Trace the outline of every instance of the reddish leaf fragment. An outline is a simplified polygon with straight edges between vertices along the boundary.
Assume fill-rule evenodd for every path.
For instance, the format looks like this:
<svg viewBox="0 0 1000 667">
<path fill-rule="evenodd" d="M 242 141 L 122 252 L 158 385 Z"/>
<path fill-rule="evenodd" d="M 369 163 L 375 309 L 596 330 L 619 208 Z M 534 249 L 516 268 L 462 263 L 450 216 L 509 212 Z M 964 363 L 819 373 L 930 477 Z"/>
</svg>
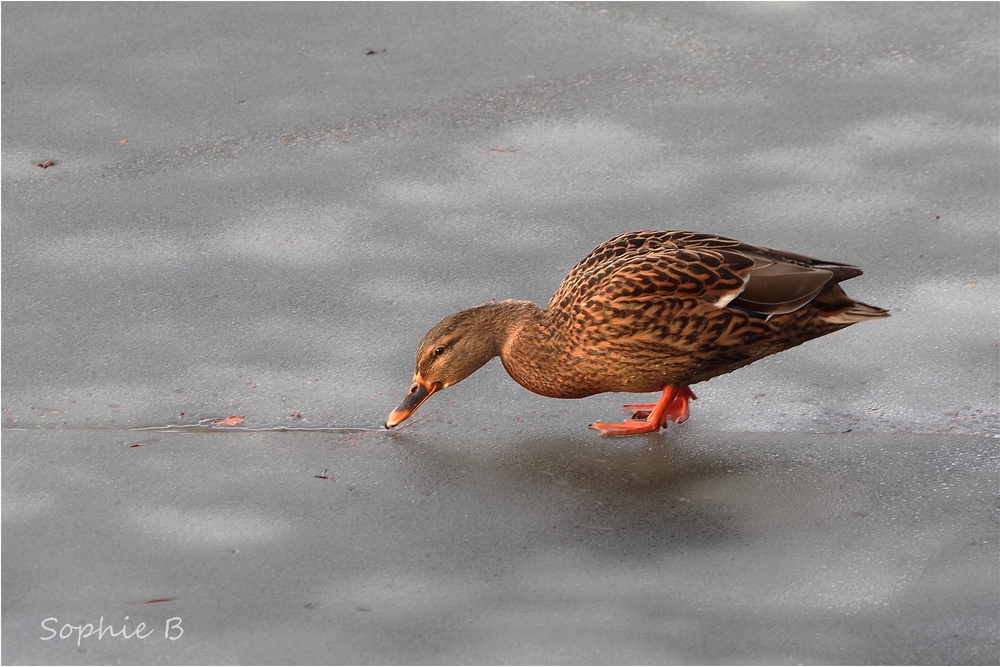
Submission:
<svg viewBox="0 0 1000 667">
<path fill-rule="evenodd" d="M 149 604 L 160 603 L 174 601 L 178 598 L 175 597 L 171 597 L 167 598 L 162 598 L 154 599 L 131 603 L 127 603 L 127 606 L 137 606 Z"/>
<path fill-rule="evenodd" d="M 213 425 L 222 426 L 236 426 L 241 424 L 245 422 L 246 420 L 244 416 L 233 415 L 226 418 L 217 420 L 213 422 Z"/>
<path fill-rule="evenodd" d="M 41 168 L 46 169 L 50 167 L 54 166 L 58 163 L 49 159 L 44 161 L 36 162 L 35 165 Z"/>
</svg>

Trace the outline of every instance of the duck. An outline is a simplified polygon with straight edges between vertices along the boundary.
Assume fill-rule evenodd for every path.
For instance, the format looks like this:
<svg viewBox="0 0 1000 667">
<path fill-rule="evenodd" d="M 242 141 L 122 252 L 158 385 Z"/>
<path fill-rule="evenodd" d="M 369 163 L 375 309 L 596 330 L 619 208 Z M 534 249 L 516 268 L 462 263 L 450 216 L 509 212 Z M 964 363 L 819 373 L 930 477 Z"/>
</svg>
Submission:
<svg viewBox="0 0 1000 667">
<path fill-rule="evenodd" d="M 656 403 L 632 403 L 622 407 L 633 415 L 620 422 L 595 422 L 589 426 L 605 436 L 625 436 L 659 432 L 669 422 L 681 424 L 690 416 L 690 402 L 697 398 L 690 386 L 739 369 L 763 358 L 863 321 L 888 317 L 889 311 L 848 298 L 839 283 L 864 273 L 856 266 L 746 243 L 714 234 L 685 231 L 632 231 L 602 242 L 570 271 L 544 308 L 525 300 L 494 301 L 451 314 L 429 330 L 417 347 L 412 385 L 384 424 L 390 430 L 412 416 L 433 394 L 457 384 L 498 355 L 509 377 L 530 391 L 545 397 L 572 399 L 608 392 L 638 393 L 661 392 Z"/>
</svg>

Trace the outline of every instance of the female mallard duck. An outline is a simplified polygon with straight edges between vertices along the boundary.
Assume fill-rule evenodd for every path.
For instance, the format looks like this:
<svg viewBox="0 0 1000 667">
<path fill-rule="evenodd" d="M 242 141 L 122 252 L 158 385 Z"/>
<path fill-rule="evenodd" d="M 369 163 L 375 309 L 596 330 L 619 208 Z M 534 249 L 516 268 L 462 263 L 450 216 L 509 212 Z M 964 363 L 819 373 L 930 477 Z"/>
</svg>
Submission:
<svg viewBox="0 0 1000 667">
<path fill-rule="evenodd" d="M 863 274 L 858 267 L 747 244 L 720 236 L 684 231 L 637 231 L 605 241 L 570 271 L 544 310 L 530 302 L 510 300 L 482 305 L 450 315 L 429 331 L 418 346 L 412 387 L 384 425 L 390 429 L 410 417 L 431 394 L 458 383 L 498 354 L 509 376 L 530 391 L 553 398 L 578 398 L 604 392 L 664 392 L 657 403 L 624 405 L 634 415 L 622 423 L 591 423 L 603 435 L 628 435 L 659 431 L 669 420 L 680 424 L 689 417 L 689 401 L 697 398 L 688 386 L 737 369 L 760 359 L 864 320 L 889 316 L 887 310 L 851 300 L 837 283 Z"/>
</svg>

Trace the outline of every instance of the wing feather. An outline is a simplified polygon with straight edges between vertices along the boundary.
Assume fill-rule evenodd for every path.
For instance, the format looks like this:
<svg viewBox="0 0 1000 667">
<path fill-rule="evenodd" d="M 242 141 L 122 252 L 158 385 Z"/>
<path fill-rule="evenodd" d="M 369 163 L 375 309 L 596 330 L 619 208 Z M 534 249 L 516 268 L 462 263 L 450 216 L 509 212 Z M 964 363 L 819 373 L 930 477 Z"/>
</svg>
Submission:
<svg viewBox="0 0 1000 667">
<path fill-rule="evenodd" d="M 736 312 L 758 317 L 768 317 L 793 312 L 813 300 L 826 286 L 861 274 L 861 270 L 849 265 L 821 260 L 800 254 L 749 245 L 735 240 L 708 234 L 678 231 L 641 231 L 626 233 L 602 243 L 571 270 L 550 301 L 548 306 L 573 318 L 580 327 L 627 325 L 630 321 L 634 328 L 692 311 L 710 319 L 726 320 L 719 333 L 733 329 L 733 319 L 715 311 Z M 686 326 L 671 326 L 672 331 L 685 330 Z M 618 331 L 625 336 L 639 332 Z"/>
</svg>

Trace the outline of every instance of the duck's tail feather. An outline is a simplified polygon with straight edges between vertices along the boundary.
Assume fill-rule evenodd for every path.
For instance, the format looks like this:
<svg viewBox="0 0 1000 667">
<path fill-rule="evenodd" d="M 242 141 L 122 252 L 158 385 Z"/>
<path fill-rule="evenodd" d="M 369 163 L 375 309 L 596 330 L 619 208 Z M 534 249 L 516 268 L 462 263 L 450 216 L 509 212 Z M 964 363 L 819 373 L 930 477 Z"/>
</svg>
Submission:
<svg viewBox="0 0 1000 667">
<path fill-rule="evenodd" d="M 839 324 L 850 324 L 862 321 L 886 317 L 890 316 L 889 310 L 859 302 L 853 302 L 850 306 L 845 309 L 833 314 L 825 316 L 823 319 L 829 322 Z"/>
</svg>

